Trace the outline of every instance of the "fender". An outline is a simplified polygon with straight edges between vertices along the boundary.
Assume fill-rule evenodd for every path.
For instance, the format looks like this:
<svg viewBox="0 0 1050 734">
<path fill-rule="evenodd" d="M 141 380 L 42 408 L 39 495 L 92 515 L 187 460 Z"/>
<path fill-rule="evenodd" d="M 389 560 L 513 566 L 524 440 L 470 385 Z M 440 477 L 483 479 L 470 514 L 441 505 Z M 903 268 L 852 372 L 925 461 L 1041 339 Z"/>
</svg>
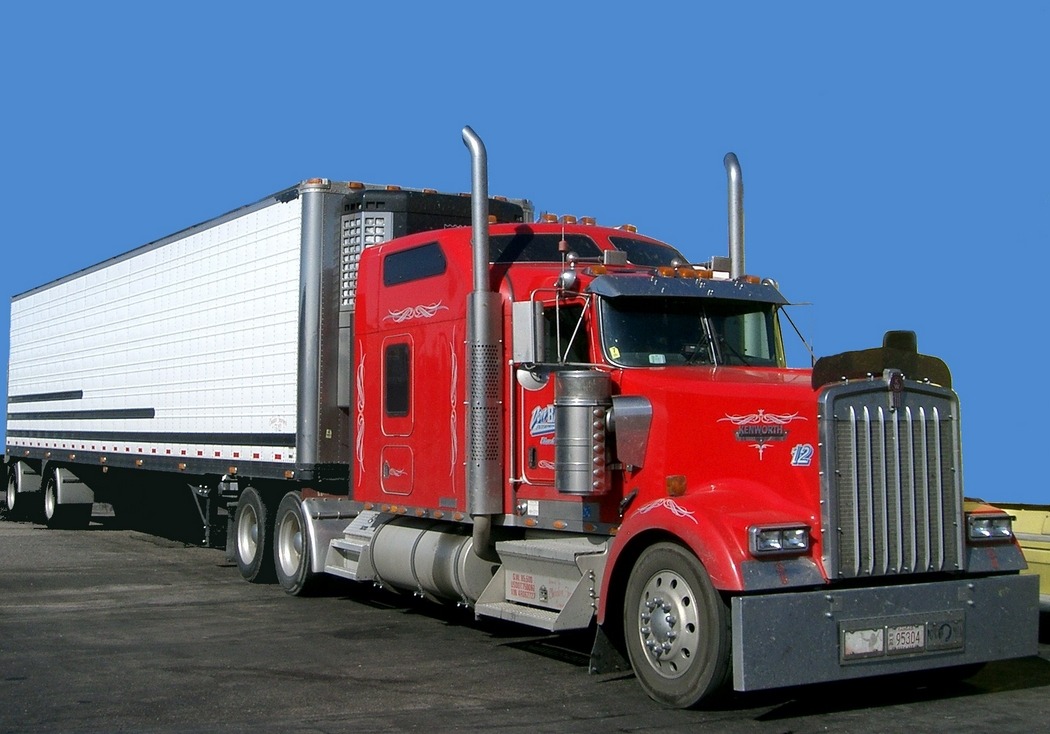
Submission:
<svg viewBox="0 0 1050 734">
<path fill-rule="evenodd" d="M 819 543 L 814 539 L 811 555 L 785 559 L 755 559 L 748 550 L 747 531 L 750 525 L 795 522 L 809 522 L 813 528 L 820 528 L 816 519 L 803 514 L 798 506 L 786 501 L 771 506 L 770 500 L 781 496 L 767 487 L 751 482 L 730 481 L 721 486 L 713 485 L 702 491 L 691 490 L 679 497 L 662 496 L 640 503 L 627 514 L 613 541 L 599 595 L 598 622 L 604 623 L 607 603 L 614 595 L 614 585 L 631 571 L 621 564 L 632 564 L 640 550 L 653 540 L 673 538 L 692 551 L 705 567 L 716 589 L 727 593 L 786 587 L 820 585 L 827 582 L 822 569 L 813 559 L 820 557 Z"/>
<path fill-rule="evenodd" d="M 738 590 L 742 588 L 740 564 L 746 552 L 728 534 L 723 515 L 708 510 L 711 504 L 708 497 L 695 494 L 687 494 L 679 497 L 660 497 L 640 504 L 626 516 L 614 539 L 603 577 L 599 597 L 598 622 L 603 623 L 612 580 L 617 572 L 619 561 L 625 550 L 633 546 L 633 541 L 644 534 L 655 532 L 664 537 L 672 536 L 695 553 L 707 570 L 715 587 L 721 590 Z"/>
<path fill-rule="evenodd" d="M 53 480 L 56 486 L 56 500 L 59 505 L 74 504 L 92 504 L 95 499 L 93 490 L 67 467 L 63 465 L 57 465 L 52 462 L 45 462 L 41 471 L 41 476 L 46 477 L 49 471 L 54 473 Z"/>
</svg>

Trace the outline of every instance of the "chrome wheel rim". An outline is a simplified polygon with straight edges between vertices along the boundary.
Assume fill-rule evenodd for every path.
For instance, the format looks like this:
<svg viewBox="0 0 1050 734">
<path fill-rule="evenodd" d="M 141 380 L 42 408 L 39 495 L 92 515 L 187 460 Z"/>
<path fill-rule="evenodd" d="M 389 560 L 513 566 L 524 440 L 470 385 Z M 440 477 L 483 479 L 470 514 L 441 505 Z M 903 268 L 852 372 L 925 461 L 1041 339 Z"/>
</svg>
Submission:
<svg viewBox="0 0 1050 734">
<path fill-rule="evenodd" d="M 694 592 L 684 577 L 670 570 L 662 570 L 652 575 L 643 588 L 637 611 L 637 632 L 648 664 L 657 673 L 667 679 L 679 678 L 687 672 L 699 653 L 700 633 L 698 601 Z"/>
<path fill-rule="evenodd" d="M 301 523 L 294 512 L 287 512 L 281 520 L 278 531 L 277 543 L 279 563 L 284 574 L 288 577 L 293 577 L 297 574 L 302 560 L 303 546 L 303 536 Z"/>
<path fill-rule="evenodd" d="M 258 551 L 259 533 L 259 522 L 255 508 L 250 505 L 244 505 L 238 527 L 237 545 L 241 560 L 245 563 L 252 563 Z"/>
</svg>

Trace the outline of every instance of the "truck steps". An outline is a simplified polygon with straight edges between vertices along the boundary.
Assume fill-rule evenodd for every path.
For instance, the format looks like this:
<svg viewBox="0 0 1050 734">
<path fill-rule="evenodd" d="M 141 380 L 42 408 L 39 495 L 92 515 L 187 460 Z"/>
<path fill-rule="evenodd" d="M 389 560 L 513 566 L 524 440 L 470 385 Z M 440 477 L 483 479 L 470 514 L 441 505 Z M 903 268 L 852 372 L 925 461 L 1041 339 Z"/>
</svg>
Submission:
<svg viewBox="0 0 1050 734">
<path fill-rule="evenodd" d="M 589 625 L 597 606 L 598 583 L 607 557 L 607 542 L 584 538 L 571 537 L 497 542 L 495 547 L 503 563 L 474 606 L 476 615 L 513 621 L 549 631 L 557 631 L 584 628 Z"/>
<path fill-rule="evenodd" d="M 355 581 L 366 581 L 374 579 L 375 575 L 368 550 L 378 526 L 377 520 L 379 513 L 364 510 L 344 529 L 344 537 L 331 539 L 325 565 L 325 572 L 331 574 Z"/>
</svg>

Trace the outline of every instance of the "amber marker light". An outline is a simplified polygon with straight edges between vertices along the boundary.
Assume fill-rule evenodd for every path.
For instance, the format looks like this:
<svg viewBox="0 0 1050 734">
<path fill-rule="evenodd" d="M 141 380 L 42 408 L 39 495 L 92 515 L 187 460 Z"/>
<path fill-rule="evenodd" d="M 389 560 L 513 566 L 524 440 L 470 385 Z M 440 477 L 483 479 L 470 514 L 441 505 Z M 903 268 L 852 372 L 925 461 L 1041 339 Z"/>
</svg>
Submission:
<svg viewBox="0 0 1050 734">
<path fill-rule="evenodd" d="M 584 216 L 579 219 L 581 225 L 593 226 L 596 225 L 596 218 L 588 216 Z"/>
<path fill-rule="evenodd" d="M 577 217 L 573 215 L 563 215 L 560 220 L 562 224 L 577 224 Z"/>
<path fill-rule="evenodd" d="M 669 475 L 665 477 L 665 485 L 668 496 L 675 497 L 684 495 L 686 491 L 686 475 Z"/>
<path fill-rule="evenodd" d="M 558 223 L 558 214 L 548 213 L 545 212 L 540 215 L 539 221 L 543 223 Z"/>
</svg>

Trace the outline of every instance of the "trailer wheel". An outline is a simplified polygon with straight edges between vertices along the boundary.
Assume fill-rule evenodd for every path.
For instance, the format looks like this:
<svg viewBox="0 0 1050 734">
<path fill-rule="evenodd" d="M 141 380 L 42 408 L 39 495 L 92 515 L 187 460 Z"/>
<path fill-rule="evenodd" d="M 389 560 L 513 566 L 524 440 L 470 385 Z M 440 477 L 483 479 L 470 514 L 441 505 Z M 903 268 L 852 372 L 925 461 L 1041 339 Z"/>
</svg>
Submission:
<svg viewBox="0 0 1050 734">
<path fill-rule="evenodd" d="M 20 507 L 18 504 L 17 478 L 14 464 L 5 468 L 6 476 L 6 488 L 5 497 L 6 515 L 8 519 L 15 519 L 20 511 Z"/>
<path fill-rule="evenodd" d="M 635 674 L 643 688 L 652 699 L 665 705 L 680 708 L 693 706 L 720 690 L 727 682 L 730 669 L 731 642 L 729 610 L 712 583 L 704 567 L 692 553 L 676 543 L 659 543 L 644 551 L 629 576 L 624 606 L 624 626 L 627 651 Z"/>
<path fill-rule="evenodd" d="M 290 492 L 283 497 L 277 510 L 274 534 L 274 560 L 277 579 L 284 590 L 290 595 L 299 596 L 309 595 L 316 587 L 320 576 L 312 571 L 311 547 L 308 528 L 302 506 L 301 498 L 297 492 Z"/>
<path fill-rule="evenodd" d="M 58 499 L 59 480 L 54 469 L 46 472 L 43 494 L 43 508 L 45 525 L 52 529 L 86 529 L 89 525 L 92 512 L 92 504 L 59 504 Z"/>
<path fill-rule="evenodd" d="M 28 492 L 20 492 L 21 469 L 18 462 L 13 462 L 6 467 L 7 480 L 5 498 L 6 510 L 6 518 L 10 520 L 20 520 L 35 519 L 40 515 L 41 509 L 40 499 L 41 495 L 40 491 Z"/>
<path fill-rule="evenodd" d="M 273 529 L 268 508 L 261 495 L 255 488 L 249 487 L 240 495 L 235 520 L 235 555 L 239 571 L 247 581 L 255 583 L 271 583 L 275 576 L 271 546 L 273 538 Z"/>
</svg>

